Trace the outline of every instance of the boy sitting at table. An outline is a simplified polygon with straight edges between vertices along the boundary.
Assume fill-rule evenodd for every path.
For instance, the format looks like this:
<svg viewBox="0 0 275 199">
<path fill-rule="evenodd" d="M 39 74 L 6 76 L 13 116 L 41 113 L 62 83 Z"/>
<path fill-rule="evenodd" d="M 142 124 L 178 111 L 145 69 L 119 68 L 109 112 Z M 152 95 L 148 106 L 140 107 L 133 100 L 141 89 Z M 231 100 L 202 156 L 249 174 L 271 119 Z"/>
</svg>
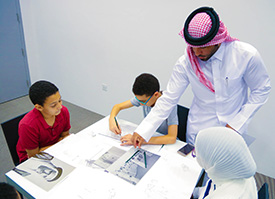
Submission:
<svg viewBox="0 0 275 199">
<path fill-rule="evenodd" d="M 38 81 L 32 85 L 29 90 L 29 95 L 30 99 L 34 105 L 33 110 L 26 114 L 19 124 L 19 139 L 16 147 L 20 162 L 25 160 L 46 149 L 64 138 L 69 135 L 69 129 L 71 128 L 70 121 L 70 117 L 68 109 L 62 105 L 62 100 L 58 88 L 53 84 L 47 81 Z"/>
<path fill-rule="evenodd" d="M 141 105 L 143 108 L 144 118 L 149 113 L 154 106 L 159 97 L 161 97 L 162 93 L 160 90 L 160 85 L 156 77 L 150 74 L 144 73 L 136 78 L 132 88 L 132 90 L 135 96 L 131 99 L 121 103 L 114 105 L 110 114 L 109 123 L 109 129 L 116 134 L 121 134 L 121 129 L 118 123 L 116 123 L 115 118 L 121 110 L 130 108 L 134 106 L 138 107 Z M 160 126 L 157 131 L 158 132 L 165 135 L 161 136 L 152 137 L 147 144 L 174 144 L 177 138 L 178 129 L 178 125 L 177 106 L 172 110 L 169 116 Z M 131 139 L 132 135 L 128 134 L 120 138 L 123 145 L 132 145 Z"/>
</svg>

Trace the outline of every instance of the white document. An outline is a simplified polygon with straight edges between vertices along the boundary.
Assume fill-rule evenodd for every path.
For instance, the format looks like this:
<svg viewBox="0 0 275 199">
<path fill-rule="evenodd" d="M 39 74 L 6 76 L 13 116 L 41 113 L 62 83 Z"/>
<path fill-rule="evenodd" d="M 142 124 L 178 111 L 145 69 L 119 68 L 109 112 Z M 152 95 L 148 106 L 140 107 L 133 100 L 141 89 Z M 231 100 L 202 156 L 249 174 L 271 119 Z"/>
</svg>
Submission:
<svg viewBox="0 0 275 199">
<path fill-rule="evenodd" d="M 135 149 L 133 146 L 130 150 L 125 153 L 118 159 L 105 170 L 107 170 L 111 173 L 121 178 L 134 185 L 136 185 L 145 175 L 153 166 L 158 160 L 160 156 L 145 150 L 141 149 Z"/>
<path fill-rule="evenodd" d="M 72 166 L 47 153 L 43 152 L 41 152 L 30 158 L 19 165 L 13 169 L 16 173 L 46 191 L 48 191 L 51 189 L 70 174 L 70 173 L 76 168 Z"/>
</svg>

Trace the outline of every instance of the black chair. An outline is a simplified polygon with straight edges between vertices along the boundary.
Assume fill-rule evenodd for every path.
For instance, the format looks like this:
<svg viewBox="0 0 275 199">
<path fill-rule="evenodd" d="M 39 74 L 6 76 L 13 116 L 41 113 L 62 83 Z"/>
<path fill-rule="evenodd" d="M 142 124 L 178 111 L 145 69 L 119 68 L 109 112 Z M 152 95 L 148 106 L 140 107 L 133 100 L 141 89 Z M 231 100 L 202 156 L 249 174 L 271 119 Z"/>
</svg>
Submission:
<svg viewBox="0 0 275 199">
<path fill-rule="evenodd" d="M 19 158 L 17 154 L 16 147 L 19 138 L 18 131 L 18 127 L 20 120 L 27 114 L 25 113 L 23 114 L 18 116 L 1 124 L 9 150 L 15 166 L 19 164 Z"/>
<path fill-rule="evenodd" d="M 268 184 L 266 183 L 264 183 L 258 192 L 258 199 L 269 199 L 269 197 Z"/>
<path fill-rule="evenodd" d="M 189 109 L 183 106 L 179 105 L 177 105 L 177 111 L 179 123 L 178 128 L 178 134 L 177 136 L 179 140 L 186 142 L 186 131 L 187 121 Z"/>
</svg>

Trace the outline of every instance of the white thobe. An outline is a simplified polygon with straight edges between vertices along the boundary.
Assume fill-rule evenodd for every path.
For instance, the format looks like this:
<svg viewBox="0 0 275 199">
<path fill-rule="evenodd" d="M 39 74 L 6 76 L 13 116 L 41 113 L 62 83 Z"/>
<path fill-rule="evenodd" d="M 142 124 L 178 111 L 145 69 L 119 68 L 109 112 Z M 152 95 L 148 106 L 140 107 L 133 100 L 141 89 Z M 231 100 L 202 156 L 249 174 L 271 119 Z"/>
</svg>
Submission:
<svg viewBox="0 0 275 199">
<path fill-rule="evenodd" d="M 252 46 L 246 43 L 238 41 L 232 42 L 223 42 L 219 48 L 209 60 L 205 61 L 199 60 L 202 70 L 208 79 L 212 82 L 215 92 L 211 92 L 208 88 L 201 83 L 196 75 L 186 54 L 179 58 L 174 68 L 166 89 L 158 100 L 155 106 L 152 110 L 137 128 L 135 132 L 142 136 L 147 142 L 161 123 L 167 118 L 171 110 L 177 103 L 189 84 L 191 85 L 194 96 L 188 117 L 186 138 L 188 143 L 194 144 L 195 138 L 198 132 L 203 129 L 209 127 L 229 125 L 240 133 L 246 133 L 247 125 L 255 113 L 267 100 L 271 89 L 269 77 L 265 66 L 257 50 Z"/>
</svg>

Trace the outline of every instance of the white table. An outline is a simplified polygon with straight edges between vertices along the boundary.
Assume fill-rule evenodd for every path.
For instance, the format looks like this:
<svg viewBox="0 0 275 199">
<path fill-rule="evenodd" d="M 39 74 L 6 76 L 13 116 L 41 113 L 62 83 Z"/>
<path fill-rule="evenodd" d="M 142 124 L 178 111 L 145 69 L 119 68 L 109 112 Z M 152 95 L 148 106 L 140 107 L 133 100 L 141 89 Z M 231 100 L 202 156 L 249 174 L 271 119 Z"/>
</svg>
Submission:
<svg viewBox="0 0 275 199">
<path fill-rule="evenodd" d="M 7 181 L 29 198 L 97 198 L 120 199 L 133 198 L 152 199 L 150 198 L 165 199 L 190 198 L 201 172 L 201 168 L 196 161 L 191 155 L 184 157 L 178 154 L 177 150 L 186 144 L 177 140 L 175 144 L 169 145 L 145 145 L 141 148 L 161 156 L 153 166 L 136 185 L 134 185 L 90 163 L 97 159 L 109 149 L 113 146 L 128 151 L 133 146 L 120 146 L 120 141 L 103 135 L 112 135 L 108 128 L 108 116 L 76 134 L 71 135 L 60 142 L 47 149 L 46 152 L 63 161 L 75 167 L 76 167 L 66 178 L 56 184 L 53 188 L 48 191 L 43 190 L 42 188 L 26 179 L 12 170 L 6 173 Z M 123 133 L 131 133 L 135 129 L 137 125 L 118 118 L 119 123 L 122 128 Z"/>
</svg>

